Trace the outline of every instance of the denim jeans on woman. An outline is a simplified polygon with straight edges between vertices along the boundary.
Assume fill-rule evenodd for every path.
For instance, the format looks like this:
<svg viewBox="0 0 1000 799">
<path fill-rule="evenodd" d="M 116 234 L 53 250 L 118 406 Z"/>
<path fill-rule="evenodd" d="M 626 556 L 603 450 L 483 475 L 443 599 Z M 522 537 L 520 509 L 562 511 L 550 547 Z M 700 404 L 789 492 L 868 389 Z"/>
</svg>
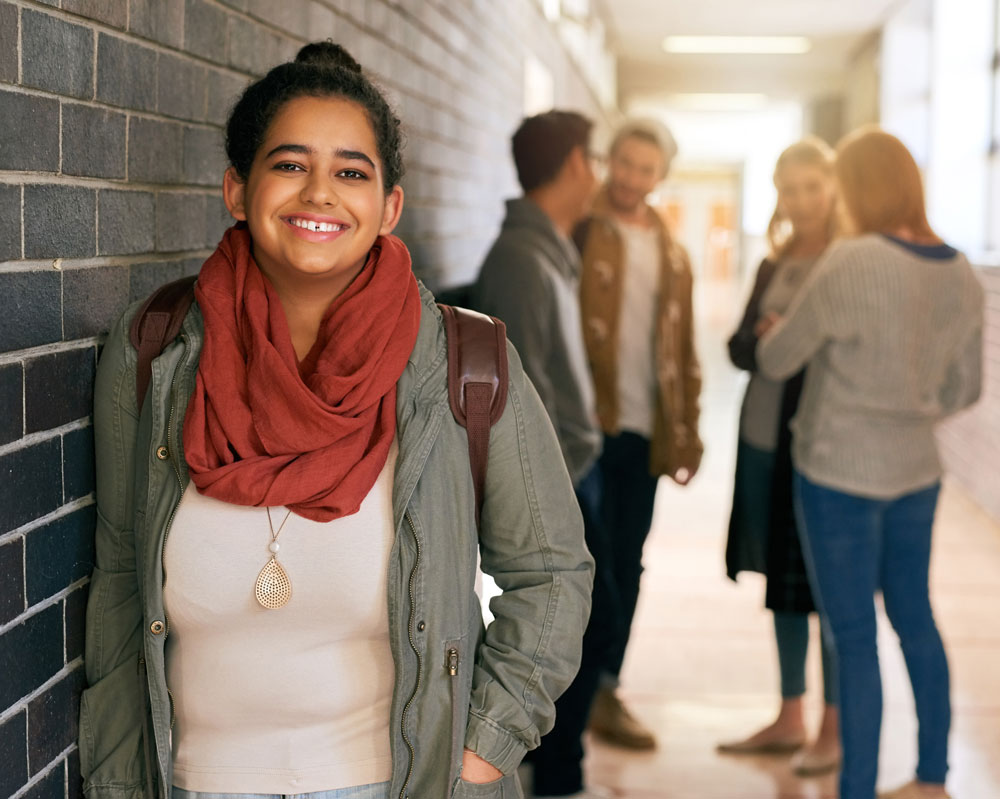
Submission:
<svg viewBox="0 0 1000 799">
<path fill-rule="evenodd" d="M 925 782 L 944 783 L 947 770 L 947 741 L 950 724 L 949 674 L 945 651 L 933 617 L 928 591 L 931 532 L 940 484 L 887 501 L 844 493 L 812 482 L 796 472 L 795 497 L 802 545 L 815 598 L 832 641 L 837 663 L 843 764 L 840 781 L 840 799 L 872 799 L 875 795 L 882 710 L 882 692 L 876 640 L 875 592 L 881 589 L 888 618 L 899 636 L 914 694 L 919 727 L 917 779 Z"/>
</svg>

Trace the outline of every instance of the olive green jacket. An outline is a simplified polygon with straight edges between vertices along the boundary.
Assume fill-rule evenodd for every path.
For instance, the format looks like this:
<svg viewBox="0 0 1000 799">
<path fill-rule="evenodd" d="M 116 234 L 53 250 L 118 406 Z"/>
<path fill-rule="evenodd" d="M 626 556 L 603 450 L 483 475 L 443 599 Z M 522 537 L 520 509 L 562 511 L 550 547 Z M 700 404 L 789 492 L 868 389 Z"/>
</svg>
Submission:
<svg viewBox="0 0 1000 799">
<path fill-rule="evenodd" d="M 520 796 L 515 770 L 521 759 L 554 724 L 554 701 L 570 682 L 578 666 L 582 636 L 589 613 L 593 564 L 584 544 L 582 522 L 558 444 L 546 413 L 511 347 L 507 406 L 491 433 L 485 500 L 478 535 L 466 432 L 452 417 L 447 396 L 446 341 L 440 315 L 429 293 L 423 291 L 421 330 L 397 389 L 398 453 L 393 494 L 395 535 L 388 566 L 389 631 L 396 675 L 391 711 L 392 797 L 423 799 L 472 796 L 502 798 Z M 140 415 L 135 398 L 136 353 L 128 338 L 128 325 L 137 305 L 128 310 L 110 334 L 98 369 L 95 412 L 97 499 L 96 561 L 87 613 L 86 670 L 89 686 L 82 696 L 79 745 L 85 792 L 89 799 L 151 799 L 170 795 L 172 700 L 165 678 L 164 645 L 171 628 L 163 607 L 163 549 L 170 522 L 189 479 L 182 449 L 182 423 L 193 388 L 203 335 L 201 312 L 195 304 L 184 321 L 181 335 L 154 361 L 149 393 Z M 459 778 L 464 745 L 507 775 L 493 784 L 472 786 Z M 478 550 L 484 569 L 504 592 L 490 603 L 495 620 L 485 630 L 474 585 Z"/>
</svg>

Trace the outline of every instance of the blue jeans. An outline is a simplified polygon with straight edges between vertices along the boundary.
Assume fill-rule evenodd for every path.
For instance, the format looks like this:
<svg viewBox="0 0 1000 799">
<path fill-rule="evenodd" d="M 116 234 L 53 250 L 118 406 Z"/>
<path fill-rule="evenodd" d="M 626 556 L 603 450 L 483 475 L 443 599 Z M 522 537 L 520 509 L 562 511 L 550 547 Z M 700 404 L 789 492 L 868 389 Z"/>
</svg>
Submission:
<svg viewBox="0 0 1000 799">
<path fill-rule="evenodd" d="M 281 795 L 192 792 L 174 786 L 171 790 L 171 799 L 325 799 L 388 799 L 390 782 L 356 786 L 326 791 L 301 794 L 289 794 Z"/>
<path fill-rule="evenodd" d="M 873 799 L 875 794 L 882 709 L 882 692 L 877 651 L 874 594 L 881 587 L 886 612 L 900 640 L 914 695 L 919 726 L 917 779 L 928 783 L 944 783 L 947 771 L 947 741 L 950 724 L 949 673 L 945 651 L 933 617 L 927 589 L 932 526 L 940 484 L 889 500 L 865 498 L 817 485 L 795 472 L 795 499 L 804 554 L 815 598 L 832 642 L 837 662 L 843 764 L 840 781 L 840 799 Z"/>
</svg>

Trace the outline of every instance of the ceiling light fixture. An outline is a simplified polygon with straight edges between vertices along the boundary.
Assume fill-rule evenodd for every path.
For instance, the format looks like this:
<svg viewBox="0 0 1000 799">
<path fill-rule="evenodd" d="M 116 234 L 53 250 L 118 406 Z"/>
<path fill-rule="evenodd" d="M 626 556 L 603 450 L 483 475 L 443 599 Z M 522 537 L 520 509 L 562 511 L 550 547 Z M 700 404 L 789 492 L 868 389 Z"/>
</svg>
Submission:
<svg viewBox="0 0 1000 799">
<path fill-rule="evenodd" d="M 665 51 L 671 53 L 700 54 L 802 54 L 811 50 L 812 44 L 808 38 L 799 36 L 668 36 L 663 41 L 662 46 Z"/>
<path fill-rule="evenodd" d="M 678 93 L 670 96 L 671 105 L 678 109 L 705 111 L 742 111 L 758 109 L 768 104 L 769 99 L 767 95 L 760 93 Z"/>
</svg>

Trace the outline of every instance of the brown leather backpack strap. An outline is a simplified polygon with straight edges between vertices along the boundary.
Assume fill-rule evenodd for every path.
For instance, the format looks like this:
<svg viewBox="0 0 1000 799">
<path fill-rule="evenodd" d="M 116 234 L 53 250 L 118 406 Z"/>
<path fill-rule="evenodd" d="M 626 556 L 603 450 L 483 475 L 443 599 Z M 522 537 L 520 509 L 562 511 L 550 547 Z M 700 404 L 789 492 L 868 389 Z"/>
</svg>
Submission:
<svg viewBox="0 0 1000 799">
<path fill-rule="evenodd" d="M 189 276 L 160 287 L 139 308 L 130 325 L 130 341 L 137 351 L 136 388 L 137 409 L 141 411 L 152 374 L 152 362 L 179 333 L 181 326 L 194 297 L 193 289 L 196 277 Z"/>
<path fill-rule="evenodd" d="M 500 320 L 467 309 L 439 304 L 443 316 L 448 346 L 448 388 L 451 410 L 457 422 L 467 429 L 470 464 L 476 500 L 476 519 L 479 524 L 484 497 L 488 455 L 490 429 L 501 417 L 506 404 L 508 375 L 505 327 Z"/>
</svg>

